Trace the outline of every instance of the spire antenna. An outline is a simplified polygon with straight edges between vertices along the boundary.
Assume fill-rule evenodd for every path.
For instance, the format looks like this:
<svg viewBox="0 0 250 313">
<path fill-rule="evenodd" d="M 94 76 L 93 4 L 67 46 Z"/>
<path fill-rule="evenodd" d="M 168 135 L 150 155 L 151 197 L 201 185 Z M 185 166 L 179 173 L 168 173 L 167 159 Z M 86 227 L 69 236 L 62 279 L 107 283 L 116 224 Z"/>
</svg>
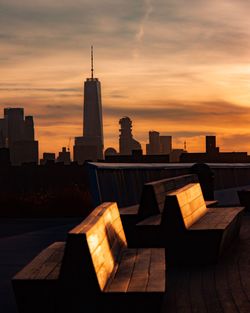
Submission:
<svg viewBox="0 0 250 313">
<path fill-rule="evenodd" d="M 91 46 L 91 77 L 92 81 L 94 77 L 94 59 L 93 50 L 93 46 Z"/>
</svg>

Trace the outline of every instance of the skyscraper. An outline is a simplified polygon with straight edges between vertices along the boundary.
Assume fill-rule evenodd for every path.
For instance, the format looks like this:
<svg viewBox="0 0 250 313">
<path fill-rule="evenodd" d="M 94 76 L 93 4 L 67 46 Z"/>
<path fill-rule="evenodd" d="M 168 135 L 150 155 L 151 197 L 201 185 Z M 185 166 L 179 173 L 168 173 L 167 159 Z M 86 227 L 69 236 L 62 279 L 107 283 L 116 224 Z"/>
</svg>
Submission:
<svg viewBox="0 0 250 313">
<path fill-rule="evenodd" d="M 160 136 L 160 153 L 163 154 L 170 154 L 172 150 L 172 136 L 167 136 L 163 135 L 165 136 Z"/>
<path fill-rule="evenodd" d="M 87 79 L 84 83 L 84 99 L 83 122 L 83 136 L 75 138 L 74 156 L 74 160 L 80 162 L 78 163 L 83 163 L 85 159 L 92 159 L 93 161 L 99 159 L 103 159 L 103 150 L 104 146 L 103 131 L 102 108 L 101 97 L 101 84 L 98 78 L 94 77 L 93 47 L 91 45 L 91 77 Z M 90 153 L 88 152 L 93 151 Z"/>
<path fill-rule="evenodd" d="M 9 149 L 11 162 L 12 165 L 20 165 L 23 163 L 38 163 L 38 142 L 34 138 L 34 124 L 32 116 L 24 116 L 24 108 L 4 108 L 4 118 L 0 120 L 0 147 L 5 147 Z"/>
<path fill-rule="evenodd" d="M 20 141 L 24 139 L 24 109 L 22 108 L 4 108 L 4 119 L 6 120 L 7 132 L 7 147 L 11 147 L 14 142 Z"/>
</svg>

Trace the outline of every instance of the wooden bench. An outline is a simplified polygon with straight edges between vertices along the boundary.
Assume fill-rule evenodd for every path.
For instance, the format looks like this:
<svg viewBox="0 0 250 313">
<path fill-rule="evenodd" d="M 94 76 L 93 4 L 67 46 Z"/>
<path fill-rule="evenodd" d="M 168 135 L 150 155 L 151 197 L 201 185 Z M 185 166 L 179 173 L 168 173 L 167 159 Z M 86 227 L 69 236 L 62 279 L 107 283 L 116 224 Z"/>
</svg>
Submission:
<svg viewBox="0 0 250 313">
<path fill-rule="evenodd" d="M 149 182 L 144 184 L 142 192 L 140 199 L 140 203 L 131 206 L 119 208 L 120 214 L 125 232 L 127 237 L 128 245 L 132 247 L 137 245 L 135 229 L 135 225 L 140 221 L 150 216 L 161 213 L 163 209 L 164 205 L 165 197 L 167 191 L 172 190 L 185 185 L 190 182 L 198 181 L 198 177 L 195 175 L 184 175 L 180 176 Z"/>
<path fill-rule="evenodd" d="M 163 212 L 166 194 L 171 191 L 182 187 L 190 183 L 198 182 L 198 177 L 194 174 L 187 175 L 183 175 L 160 180 L 155 181 L 144 184 L 144 185 L 141 197 L 140 204 L 135 205 L 121 208 L 119 208 L 120 213 L 122 221 L 128 242 L 129 246 L 137 246 L 138 244 L 135 225 L 146 218 L 159 214 Z M 207 206 L 215 206 L 217 203 L 217 201 L 206 201 Z"/>
<path fill-rule="evenodd" d="M 150 182 L 144 184 L 140 201 L 140 203 L 131 206 L 120 208 L 119 209 L 122 218 L 127 215 L 133 215 L 137 217 L 137 221 L 141 220 L 149 216 L 160 213 L 163 210 L 166 192 L 182 187 L 191 182 L 198 182 L 198 177 L 192 173 L 188 175 L 184 175 L 168 178 Z"/>
<path fill-rule="evenodd" d="M 241 219 L 244 207 L 227 207 L 207 208 L 199 183 L 193 183 L 168 194 L 165 203 L 166 208 L 164 211 L 161 222 L 166 235 L 165 236 L 166 241 L 165 246 L 167 246 L 169 255 L 174 255 L 176 261 L 188 263 L 213 263 L 218 261 L 219 257 L 232 241 L 237 238 L 240 228 Z"/>
<path fill-rule="evenodd" d="M 65 242 L 55 242 L 39 254 L 27 265 L 13 277 L 12 284 L 19 313 L 31 313 L 36 312 L 40 313 L 44 312 L 48 313 L 57 312 L 53 309 L 60 304 L 60 291 L 59 277 L 65 246 Z"/>
<path fill-rule="evenodd" d="M 166 290 L 165 250 L 155 248 L 141 249 L 128 249 L 126 239 L 116 203 L 104 203 L 96 208 L 82 223 L 70 231 L 65 245 L 61 243 L 56 243 L 45 250 L 15 276 L 12 281 L 18 306 L 20 312 L 72 312 L 82 310 L 89 312 L 98 312 L 102 310 L 112 312 L 125 312 L 156 311 L 160 309 L 162 298 Z"/>
</svg>

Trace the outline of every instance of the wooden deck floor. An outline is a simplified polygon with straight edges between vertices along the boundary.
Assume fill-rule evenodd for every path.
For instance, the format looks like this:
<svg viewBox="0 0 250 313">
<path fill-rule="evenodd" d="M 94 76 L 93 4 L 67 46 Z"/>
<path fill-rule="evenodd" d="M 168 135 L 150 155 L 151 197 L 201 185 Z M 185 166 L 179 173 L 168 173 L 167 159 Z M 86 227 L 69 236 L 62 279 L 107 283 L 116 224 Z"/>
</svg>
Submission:
<svg viewBox="0 0 250 313">
<path fill-rule="evenodd" d="M 167 292 L 162 309 L 162 313 L 218 313 L 250 313 L 250 215 L 244 215 L 239 240 L 233 243 L 232 247 L 227 252 L 220 260 L 218 264 L 214 266 L 188 267 L 168 268 L 167 287 Z"/>
</svg>

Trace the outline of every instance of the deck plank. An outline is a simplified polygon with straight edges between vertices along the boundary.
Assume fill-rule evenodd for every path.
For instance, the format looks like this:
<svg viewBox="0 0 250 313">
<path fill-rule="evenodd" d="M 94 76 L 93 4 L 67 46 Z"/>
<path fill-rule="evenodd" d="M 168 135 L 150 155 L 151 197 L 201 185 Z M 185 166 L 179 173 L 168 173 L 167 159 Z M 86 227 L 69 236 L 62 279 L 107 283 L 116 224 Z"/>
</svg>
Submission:
<svg viewBox="0 0 250 313">
<path fill-rule="evenodd" d="M 227 272 L 229 284 L 231 290 L 232 296 L 237 307 L 239 312 L 243 313 L 247 313 L 250 312 L 250 304 L 246 294 L 245 293 L 243 288 L 242 287 L 241 279 L 239 271 L 238 263 L 239 253 L 236 246 L 236 249 L 233 249 L 231 254 L 231 258 L 228 258 L 227 267 Z M 248 278 L 249 280 L 249 275 Z"/>
<path fill-rule="evenodd" d="M 216 291 L 215 278 L 215 269 L 214 265 L 211 265 L 203 268 L 202 277 L 202 291 L 204 296 L 206 308 L 208 313 L 223 313 L 223 310 Z"/>
<path fill-rule="evenodd" d="M 166 313 L 170 312 L 173 313 L 177 313 L 177 307 L 176 302 L 178 291 L 175 269 L 170 269 L 167 275 L 167 292 L 165 296 L 164 296 L 162 308 L 161 313 Z"/>
<path fill-rule="evenodd" d="M 176 272 L 176 309 L 177 313 L 192 313 L 189 290 L 189 274 L 190 276 L 189 270 L 179 268 Z M 164 312 L 168 312 L 167 308 Z"/>
<path fill-rule="evenodd" d="M 216 267 L 215 273 L 216 287 L 217 292 L 219 300 L 223 309 L 223 312 L 227 313 L 239 313 L 238 309 L 234 301 L 229 284 L 228 279 L 226 266 L 225 262 L 220 262 Z"/>
<path fill-rule="evenodd" d="M 201 312 L 208 313 L 205 301 L 205 299 L 202 292 L 202 272 L 203 268 L 202 267 L 200 268 L 198 267 L 190 271 L 189 278 L 189 292 L 190 296 L 191 308 L 193 313 L 199 313 Z"/>
</svg>

